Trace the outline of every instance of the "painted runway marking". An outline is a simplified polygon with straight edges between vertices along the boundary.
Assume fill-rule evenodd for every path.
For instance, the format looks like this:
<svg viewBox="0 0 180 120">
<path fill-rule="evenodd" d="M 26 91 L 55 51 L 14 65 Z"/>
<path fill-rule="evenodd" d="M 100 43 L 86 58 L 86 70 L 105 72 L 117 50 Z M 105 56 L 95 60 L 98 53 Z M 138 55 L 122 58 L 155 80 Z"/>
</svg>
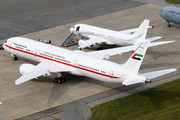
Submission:
<svg viewBox="0 0 180 120">
<path fill-rule="evenodd" d="M 76 1 L 77 0 L 71 0 L 69 1 L 61 2 L 59 3 L 55 3 L 43 5 L 33 6 L 19 7 L 5 8 L 0 8 L 1 9 L 16 9 L 29 8 L 41 7 L 50 6 L 62 4 Z"/>
<path fill-rule="evenodd" d="M 105 3 L 98 4 L 100 7 L 100 5 L 104 5 L 108 3 L 107 2 Z"/>
<path fill-rule="evenodd" d="M 34 114 L 40 112 L 53 108 L 66 104 L 72 102 L 85 98 L 95 95 L 101 93 L 114 89 L 125 85 L 118 85 L 120 86 L 116 86 L 102 91 L 88 95 L 77 99 L 73 100 L 60 104 L 47 108 L 42 110 L 38 111 L 28 114 L 22 116 L 12 119 L 13 120 L 14 120 L 24 117 Z"/>
<path fill-rule="evenodd" d="M 84 8 L 80 8 L 76 9 L 71 10 L 74 11 L 75 11 L 83 9 Z"/>
<path fill-rule="evenodd" d="M 9 15 L 6 17 L 18 17 L 22 15 L 20 15 Z"/>
<path fill-rule="evenodd" d="M 53 14 L 57 14 L 59 12 L 52 12 L 48 13 L 41 13 L 41 15 Z"/>
</svg>

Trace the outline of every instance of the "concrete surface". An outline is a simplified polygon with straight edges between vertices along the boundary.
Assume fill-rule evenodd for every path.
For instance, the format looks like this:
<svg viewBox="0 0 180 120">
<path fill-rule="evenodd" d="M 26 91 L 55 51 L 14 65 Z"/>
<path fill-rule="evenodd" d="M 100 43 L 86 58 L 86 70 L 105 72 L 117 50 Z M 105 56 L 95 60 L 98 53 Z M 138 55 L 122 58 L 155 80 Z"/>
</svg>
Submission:
<svg viewBox="0 0 180 120">
<path fill-rule="evenodd" d="M 134 7 L 137 6 L 144 4 L 143 3 L 132 1 L 134 0 L 79 0 L 40 0 L 36 1 L 36 0 L 32 2 L 31 0 L 1 0 L 0 9 L 0 40 L 5 39 L 11 37 L 22 35 L 29 33 L 38 31 L 70 23 L 77 21 L 95 17 L 97 16 L 115 12 L 121 10 Z"/>
<path fill-rule="evenodd" d="M 33 80 L 17 86 L 13 82 L 21 75 L 17 72 L 20 65 L 26 62 L 34 64 L 38 64 L 36 63 L 25 59 L 21 59 L 17 61 L 11 61 L 12 57 L 8 53 L 4 51 L 0 51 L 0 70 L 2 70 L 0 73 L 0 89 L 1 87 L 0 96 L 0 100 L 2 103 L 0 106 L 0 119 L 7 120 L 15 118 L 20 119 L 31 117 L 30 113 L 35 113 L 33 119 L 58 119 L 62 118 L 68 115 L 68 113 L 62 111 L 70 111 L 66 108 L 73 110 L 72 117 L 71 115 L 71 111 L 68 117 L 75 118 L 74 116 L 76 115 L 78 120 L 80 114 L 84 113 L 83 114 L 82 119 L 84 116 L 85 110 L 89 111 L 89 107 L 101 102 L 97 101 L 101 99 L 105 102 L 106 100 L 110 100 L 109 96 L 118 96 L 119 94 L 123 94 L 134 93 L 134 89 L 135 90 L 143 89 L 150 86 L 140 84 L 126 87 L 126 86 L 119 87 L 121 86 L 119 84 L 105 83 L 88 78 L 84 77 L 80 77 L 67 74 L 62 75 L 67 78 L 67 82 L 61 85 L 53 83 L 53 79 L 56 75 L 54 74 L 50 77 L 41 77 L 37 80 Z M 69 31 L 70 27 L 77 23 L 84 23 L 106 28 L 116 30 L 122 30 L 134 28 L 138 27 L 145 18 L 151 20 L 155 26 L 154 30 L 149 28 L 147 37 L 154 37 L 159 35 L 163 37 L 162 41 L 176 40 L 176 42 L 171 44 L 158 46 L 151 48 L 149 48 L 146 55 L 140 70 L 141 74 L 142 73 L 158 70 L 171 68 L 175 68 L 180 66 L 180 50 L 179 48 L 180 44 L 179 40 L 180 38 L 179 34 L 180 26 L 174 23 L 171 28 L 166 28 L 166 23 L 157 13 L 163 8 L 161 7 L 150 4 L 128 9 L 88 19 L 67 24 L 44 30 L 27 34 L 22 36 L 37 40 L 41 38 L 48 40 L 51 40 L 54 45 L 60 45 L 70 32 Z M 119 56 L 113 56 L 110 60 L 121 64 L 125 62 L 129 57 L 133 53 L 126 53 Z M 78 49 L 78 45 L 66 48 L 73 50 Z M 84 49 L 84 51 L 91 51 L 97 49 L 94 47 L 91 49 Z M 178 78 L 179 70 L 177 74 L 173 74 L 174 79 Z M 92 112 L 87 112 L 87 116 L 91 115 Z M 57 108 L 54 107 L 61 105 L 61 107 Z M 107 48 L 111 48 L 112 47 L 104 46 Z M 167 78 L 164 75 L 163 78 Z M 90 103 L 88 105 L 84 103 Z M 48 109 L 50 107 L 53 109 Z M 42 111 L 38 113 L 37 111 Z M 40 118 L 38 116 L 41 114 Z M 88 120 L 88 117 L 85 116 Z"/>
</svg>

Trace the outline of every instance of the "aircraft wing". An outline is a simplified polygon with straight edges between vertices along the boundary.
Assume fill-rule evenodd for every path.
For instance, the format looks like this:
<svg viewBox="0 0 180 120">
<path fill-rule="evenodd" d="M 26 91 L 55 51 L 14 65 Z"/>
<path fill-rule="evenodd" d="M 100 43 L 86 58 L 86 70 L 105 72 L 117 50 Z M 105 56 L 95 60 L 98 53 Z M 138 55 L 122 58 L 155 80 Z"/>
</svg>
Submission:
<svg viewBox="0 0 180 120">
<path fill-rule="evenodd" d="M 162 38 L 161 36 L 159 36 L 155 37 L 148 38 L 145 40 L 149 40 L 151 42 L 155 41 Z"/>
<path fill-rule="evenodd" d="M 95 43 L 101 44 L 103 42 L 95 38 L 91 38 L 78 47 L 80 49 L 82 49 L 86 47 L 90 47 L 92 45 L 97 44 Z"/>
<path fill-rule="evenodd" d="M 99 51 L 87 52 L 85 53 L 87 54 L 94 57 L 101 59 L 109 59 L 110 57 L 111 56 L 119 54 L 120 55 L 123 53 L 133 51 L 134 51 L 143 43 L 137 43 L 137 44 L 130 46 L 128 46 L 116 48 L 104 50 Z M 161 41 L 163 42 L 156 42 L 150 43 L 148 47 L 151 47 L 160 45 L 170 43 L 175 41 L 163 41 L 165 42 Z"/>
<path fill-rule="evenodd" d="M 135 29 L 131 29 L 119 31 L 119 32 L 127 34 L 131 34 L 135 32 L 138 28 L 133 28 Z M 148 28 L 153 28 L 155 26 L 148 26 Z"/>
<path fill-rule="evenodd" d="M 45 61 L 43 61 L 41 62 L 30 71 L 26 73 L 19 78 L 15 81 L 15 84 L 18 85 L 25 82 L 38 77 L 44 75 L 45 77 L 45 74 L 50 75 L 50 72 L 56 73 L 59 72 L 67 72 L 69 71 L 65 69 L 61 67 L 60 67 L 55 64 L 51 62 Z"/>
<path fill-rule="evenodd" d="M 99 51 L 87 52 L 85 53 L 91 56 L 93 56 L 97 58 L 104 59 L 102 58 L 108 59 L 111 57 L 109 56 L 117 55 L 117 54 L 121 55 L 121 53 L 130 52 L 128 51 L 133 51 L 138 48 L 141 43 L 139 44 L 138 44 L 130 46 L 116 48 L 104 50 Z"/>
</svg>

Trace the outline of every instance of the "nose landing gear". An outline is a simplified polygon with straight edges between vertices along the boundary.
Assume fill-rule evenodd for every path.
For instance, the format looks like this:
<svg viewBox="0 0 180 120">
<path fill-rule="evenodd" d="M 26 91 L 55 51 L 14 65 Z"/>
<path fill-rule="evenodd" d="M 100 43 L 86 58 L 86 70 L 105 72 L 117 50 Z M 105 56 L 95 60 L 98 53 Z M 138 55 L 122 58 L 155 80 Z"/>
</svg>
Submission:
<svg viewBox="0 0 180 120">
<path fill-rule="evenodd" d="M 18 59 L 18 57 L 14 55 L 13 60 L 13 61 L 17 61 Z"/>
</svg>

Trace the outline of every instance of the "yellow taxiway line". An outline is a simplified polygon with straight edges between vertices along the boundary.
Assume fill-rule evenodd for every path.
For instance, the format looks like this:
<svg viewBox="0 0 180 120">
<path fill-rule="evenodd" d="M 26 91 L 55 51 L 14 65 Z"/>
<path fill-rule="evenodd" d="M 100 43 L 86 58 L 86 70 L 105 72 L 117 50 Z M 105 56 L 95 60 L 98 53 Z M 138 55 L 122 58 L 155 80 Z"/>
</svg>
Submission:
<svg viewBox="0 0 180 120">
<path fill-rule="evenodd" d="M 27 8 L 31 8 L 40 7 L 49 6 L 62 4 L 76 1 L 77 0 L 71 0 L 69 1 L 62 2 L 58 3 L 48 4 L 44 5 L 32 6 L 21 7 L 17 7 L 5 8 L 0 8 L 1 9 L 16 9 Z"/>
<path fill-rule="evenodd" d="M 49 13 L 41 13 L 41 15 L 45 15 L 52 14 L 57 14 L 59 12 L 51 12 Z"/>
<path fill-rule="evenodd" d="M 9 15 L 6 17 L 18 17 L 22 15 L 20 15 Z"/>
</svg>

